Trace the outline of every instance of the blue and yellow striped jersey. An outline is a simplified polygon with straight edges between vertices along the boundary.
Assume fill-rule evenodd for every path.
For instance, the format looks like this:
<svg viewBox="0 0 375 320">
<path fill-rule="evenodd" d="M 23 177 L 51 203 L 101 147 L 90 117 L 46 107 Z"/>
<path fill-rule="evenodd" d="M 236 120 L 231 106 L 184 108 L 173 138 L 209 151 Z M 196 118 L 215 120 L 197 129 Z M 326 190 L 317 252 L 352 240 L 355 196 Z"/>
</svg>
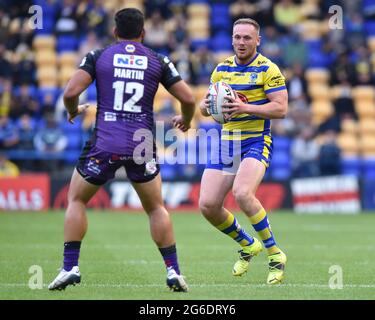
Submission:
<svg viewBox="0 0 375 320">
<path fill-rule="evenodd" d="M 286 89 L 285 83 L 285 79 L 278 67 L 270 60 L 259 53 L 257 53 L 253 60 L 248 65 L 240 65 L 236 63 L 235 56 L 228 57 L 225 61 L 221 63 L 216 67 L 211 76 L 211 83 L 215 83 L 219 81 L 223 81 L 229 84 L 238 94 L 243 101 L 247 101 L 247 103 L 260 105 L 269 102 L 266 94 L 280 90 Z M 256 137 L 270 132 L 271 122 L 269 119 L 264 119 L 247 114 L 243 114 L 235 117 L 223 125 L 222 136 L 222 140 L 243 140 L 252 137 Z M 233 135 L 233 130 L 241 130 L 241 135 Z"/>
</svg>

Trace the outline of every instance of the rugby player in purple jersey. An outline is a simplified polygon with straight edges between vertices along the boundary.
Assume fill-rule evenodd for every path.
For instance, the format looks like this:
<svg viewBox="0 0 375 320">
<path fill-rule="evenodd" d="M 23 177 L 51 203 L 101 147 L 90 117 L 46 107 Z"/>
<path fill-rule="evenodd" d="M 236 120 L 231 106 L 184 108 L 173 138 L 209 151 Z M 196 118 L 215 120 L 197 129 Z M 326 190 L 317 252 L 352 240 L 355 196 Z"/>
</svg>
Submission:
<svg viewBox="0 0 375 320">
<path fill-rule="evenodd" d="M 127 8 L 116 12 L 114 33 L 116 42 L 102 49 L 92 51 L 85 56 L 76 72 L 68 83 L 64 93 L 64 103 L 68 113 L 68 119 L 71 123 L 76 116 L 82 113 L 87 106 L 78 104 L 80 94 L 95 80 L 97 92 L 97 110 L 95 130 L 91 139 L 86 143 L 72 176 L 68 194 L 68 206 L 65 214 L 64 229 L 64 255 L 63 268 L 49 286 L 50 290 L 60 290 L 71 284 L 80 283 L 81 279 L 78 263 L 81 244 L 87 229 L 86 205 L 102 185 L 114 177 L 118 168 L 124 167 L 128 177 L 136 191 L 149 218 L 151 235 L 163 258 L 167 269 L 167 286 L 174 291 L 188 291 L 184 278 L 180 273 L 173 230 L 170 216 L 164 206 L 161 193 L 161 179 L 156 154 L 156 148 L 152 133 L 154 129 L 153 101 L 160 82 L 174 97 L 180 101 L 182 114 L 174 116 L 172 120 L 175 127 L 183 131 L 188 130 L 195 110 L 195 101 L 192 91 L 182 79 L 169 58 L 153 51 L 142 44 L 145 33 L 144 28 L 144 15 L 136 8 Z M 138 131 L 151 133 L 148 142 L 151 152 L 135 153 L 141 141 L 135 137 Z"/>
</svg>

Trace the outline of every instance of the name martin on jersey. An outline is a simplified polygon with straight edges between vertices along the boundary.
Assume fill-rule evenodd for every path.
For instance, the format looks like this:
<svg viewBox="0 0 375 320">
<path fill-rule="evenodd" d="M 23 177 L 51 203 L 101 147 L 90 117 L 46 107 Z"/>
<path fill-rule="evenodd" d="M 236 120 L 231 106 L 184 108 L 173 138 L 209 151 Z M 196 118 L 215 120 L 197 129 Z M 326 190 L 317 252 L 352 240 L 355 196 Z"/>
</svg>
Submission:
<svg viewBox="0 0 375 320">
<path fill-rule="evenodd" d="M 144 80 L 144 72 L 143 70 L 147 69 L 148 63 L 148 58 L 145 56 L 136 55 L 120 54 L 115 54 L 113 58 L 114 72 L 114 77 L 121 78 L 129 79 Z"/>
</svg>

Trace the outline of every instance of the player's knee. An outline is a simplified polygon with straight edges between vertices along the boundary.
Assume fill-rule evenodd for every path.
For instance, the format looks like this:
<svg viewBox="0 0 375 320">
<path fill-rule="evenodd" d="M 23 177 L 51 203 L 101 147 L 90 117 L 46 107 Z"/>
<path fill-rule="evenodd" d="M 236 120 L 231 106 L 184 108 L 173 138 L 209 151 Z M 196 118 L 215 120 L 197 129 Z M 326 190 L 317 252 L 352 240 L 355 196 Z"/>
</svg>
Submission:
<svg viewBox="0 0 375 320">
<path fill-rule="evenodd" d="M 68 202 L 69 205 L 76 203 L 82 204 L 86 204 L 87 202 L 84 198 L 81 193 L 73 191 L 74 190 L 69 190 L 67 198 Z"/>
<path fill-rule="evenodd" d="M 168 214 L 168 212 L 165 207 L 161 204 L 152 204 L 154 205 L 150 205 L 144 206 L 144 209 L 149 216 L 157 215 L 162 214 Z"/>
<path fill-rule="evenodd" d="M 233 194 L 236 201 L 239 206 L 242 207 L 247 204 L 247 205 L 252 203 L 256 200 L 255 195 L 250 192 L 247 189 L 243 188 L 234 188 L 233 190 Z"/>
<path fill-rule="evenodd" d="M 223 204 L 216 202 L 218 201 L 205 199 L 200 199 L 199 204 L 200 209 L 203 214 L 203 215 L 208 216 L 212 215 L 216 213 L 221 209 L 222 205 Z"/>
</svg>

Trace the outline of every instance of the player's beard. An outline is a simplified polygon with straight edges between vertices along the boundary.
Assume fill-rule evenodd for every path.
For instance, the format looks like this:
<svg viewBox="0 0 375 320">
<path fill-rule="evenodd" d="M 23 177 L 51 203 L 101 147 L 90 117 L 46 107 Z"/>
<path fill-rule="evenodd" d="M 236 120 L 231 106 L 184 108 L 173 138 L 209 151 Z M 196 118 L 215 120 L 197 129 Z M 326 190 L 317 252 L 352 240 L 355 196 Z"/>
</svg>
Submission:
<svg viewBox="0 0 375 320">
<path fill-rule="evenodd" d="M 240 64 L 245 64 L 250 62 L 253 57 L 256 53 L 256 46 L 255 48 L 251 48 L 250 50 L 239 51 L 238 47 L 237 49 L 236 47 L 235 51 L 237 59 Z"/>
</svg>

